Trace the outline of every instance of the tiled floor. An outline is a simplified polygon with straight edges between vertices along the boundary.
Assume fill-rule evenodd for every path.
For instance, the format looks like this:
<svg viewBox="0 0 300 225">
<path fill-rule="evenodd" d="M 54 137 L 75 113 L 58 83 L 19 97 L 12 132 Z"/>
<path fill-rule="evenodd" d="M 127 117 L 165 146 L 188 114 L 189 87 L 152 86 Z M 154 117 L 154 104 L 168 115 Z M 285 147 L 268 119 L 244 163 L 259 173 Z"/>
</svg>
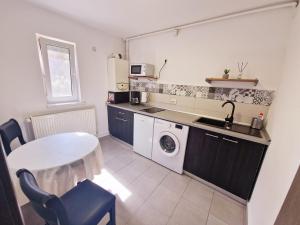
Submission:
<svg viewBox="0 0 300 225">
<path fill-rule="evenodd" d="M 95 177 L 94 182 L 100 185 L 117 196 L 116 208 L 118 225 L 244 225 L 245 215 L 245 207 L 220 193 L 184 175 L 177 174 L 133 152 L 131 147 L 127 146 L 108 136 L 100 140 L 104 156 L 104 167 L 100 176 Z M 105 224 L 103 220 L 100 224 Z"/>
</svg>

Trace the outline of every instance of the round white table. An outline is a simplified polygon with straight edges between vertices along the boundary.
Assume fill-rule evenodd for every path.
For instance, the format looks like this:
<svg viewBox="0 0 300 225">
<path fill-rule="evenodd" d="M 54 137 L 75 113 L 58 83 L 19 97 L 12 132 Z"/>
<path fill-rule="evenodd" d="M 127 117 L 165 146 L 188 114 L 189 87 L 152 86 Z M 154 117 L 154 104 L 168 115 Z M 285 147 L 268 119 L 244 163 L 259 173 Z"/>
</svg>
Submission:
<svg viewBox="0 0 300 225">
<path fill-rule="evenodd" d="M 12 151 L 7 158 L 8 165 L 14 185 L 17 198 L 19 205 L 25 205 L 28 201 L 20 188 L 19 181 L 16 175 L 16 171 L 23 168 L 27 169 L 33 173 L 41 189 L 53 194 L 60 196 L 76 185 L 78 181 L 86 179 L 92 179 L 95 175 L 100 174 L 103 157 L 99 141 L 96 137 L 87 133 L 77 132 L 72 133 L 63 133 L 41 138 L 25 144 Z"/>
</svg>

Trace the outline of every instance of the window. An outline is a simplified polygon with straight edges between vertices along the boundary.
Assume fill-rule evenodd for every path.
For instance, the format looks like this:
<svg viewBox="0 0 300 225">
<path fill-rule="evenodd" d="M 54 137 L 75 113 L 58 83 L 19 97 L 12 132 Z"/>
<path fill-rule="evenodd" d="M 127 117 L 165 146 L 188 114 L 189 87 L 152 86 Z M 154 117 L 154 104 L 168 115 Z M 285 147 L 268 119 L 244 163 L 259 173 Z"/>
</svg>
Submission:
<svg viewBox="0 0 300 225">
<path fill-rule="evenodd" d="M 76 47 L 75 43 L 68 42 L 52 38 L 46 37 L 41 35 L 37 35 L 41 67 L 42 68 L 43 78 L 47 99 L 47 104 L 56 104 L 71 103 L 80 102 L 81 98 L 78 71 L 76 57 Z"/>
</svg>

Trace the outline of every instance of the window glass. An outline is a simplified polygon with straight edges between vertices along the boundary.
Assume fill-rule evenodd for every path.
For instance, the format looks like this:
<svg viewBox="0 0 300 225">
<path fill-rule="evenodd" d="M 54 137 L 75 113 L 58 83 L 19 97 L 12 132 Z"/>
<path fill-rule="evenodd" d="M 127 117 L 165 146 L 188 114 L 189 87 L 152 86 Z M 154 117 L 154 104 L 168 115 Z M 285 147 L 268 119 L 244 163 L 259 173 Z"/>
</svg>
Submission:
<svg viewBox="0 0 300 225">
<path fill-rule="evenodd" d="M 49 45 L 47 45 L 48 60 L 49 64 L 50 76 L 52 95 L 54 97 L 65 97 L 72 96 L 72 84 L 71 77 L 70 58 L 70 54 L 68 49 L 58 47 Z"/>
</svg>

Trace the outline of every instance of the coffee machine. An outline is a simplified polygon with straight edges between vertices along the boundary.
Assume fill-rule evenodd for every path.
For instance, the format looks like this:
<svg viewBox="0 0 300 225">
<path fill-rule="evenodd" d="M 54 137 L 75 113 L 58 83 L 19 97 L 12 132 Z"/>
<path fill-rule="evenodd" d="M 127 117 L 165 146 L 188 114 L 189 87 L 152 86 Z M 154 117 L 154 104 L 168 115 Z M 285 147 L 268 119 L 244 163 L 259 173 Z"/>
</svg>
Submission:
<svg viewBox="0 0 300 225">
<path fill-rule="evenodd" d="M 141 100 L 141 92 L 137 91 L 130 91 L 130 104 L 135 105 L 136 105 L 140 104 Z"/>
</svg>

